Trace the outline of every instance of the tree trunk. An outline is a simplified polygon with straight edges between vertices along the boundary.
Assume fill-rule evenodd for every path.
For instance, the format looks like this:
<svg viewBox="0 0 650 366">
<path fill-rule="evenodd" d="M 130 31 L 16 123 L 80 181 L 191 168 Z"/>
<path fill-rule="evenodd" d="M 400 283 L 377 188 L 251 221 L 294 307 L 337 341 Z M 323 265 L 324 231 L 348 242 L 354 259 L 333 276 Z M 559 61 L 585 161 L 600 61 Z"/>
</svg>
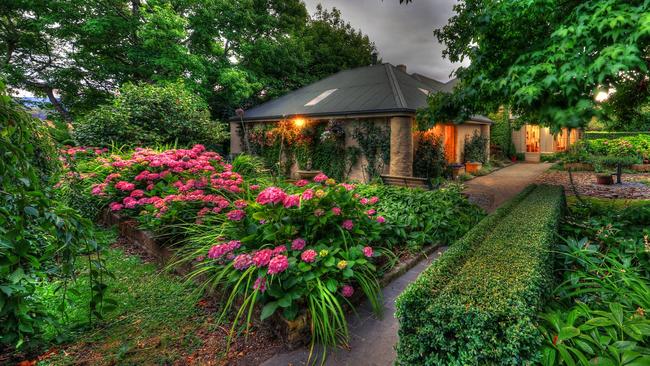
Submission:
<svg viewBox="0 0 650 366">
<path fill-rule="evenodd" d="M 72 122 L 72 119 L 69 113 L 56 97 L 54 95 L 52 87 L 46 86 L 44 89 L 47 95 L 49 100 L 57 111 L 64 119 L 67 122 Z"/>
</svg>

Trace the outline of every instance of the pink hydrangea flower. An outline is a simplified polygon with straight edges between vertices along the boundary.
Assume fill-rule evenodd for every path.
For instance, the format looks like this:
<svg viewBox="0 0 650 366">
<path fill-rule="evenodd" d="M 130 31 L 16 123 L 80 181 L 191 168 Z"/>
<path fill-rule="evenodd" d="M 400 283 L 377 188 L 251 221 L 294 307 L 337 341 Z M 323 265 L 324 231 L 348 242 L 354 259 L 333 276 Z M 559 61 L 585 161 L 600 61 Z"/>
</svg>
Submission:
<svg viewBox="0 0 650 366">
<path fill-rule="evenodd" d="M 386 221 L 384 217 L 382 216 L 378 216 L 376 219 L 377 222 L 380 223 L 380 224 L 385 222 Z"/>
<path fill-rule="evenodd" d="M 342 227 L 347 230 L 349 231 L 352 230 L 354 224 L 353 224 L 352 220 L 348 220 L 350 219 L 346 220 L 342 223 Z"/>
<path fill-rule="evenodd" d="M 111 211 L 118 211 L 122 209 L 123 207 L 123 205 L 117 202 L 113 202 L 109 204 L 109 209 L 110 207 Z"/>
<path fill-rule="evenodd" d="M 342 288 L 341 293 L 344 297 L 348 298 L 354 295 L 354 289 L 352 286 L 348 285 L 344 285 Z"/>
<path fill-rule="evenodd" d="M 321 172 L 322 173 L 317 174 L 313 179 L 314 182 L 322 182 L 327 180 L 329 178 L 326 175 Z"/>
<path fill-rule="evenodd" d="M 306 201 L 311 200 L 314 196 L 314 191 L 311 189 L 307 189 L 302 193 L 301 198 L 302 196 L 302 200 Z"/>
<path fill-rule="evenodd" d="M 212 259 L 216 259 L 221 257 L 237 249 L 241 246 L 241 242 L 237 240 L 232 240 L 228 242 L 216 245 L 211 247 L 208 253 L 208 257 Z"/>
<path fill-rule="evenodd" d="M 245 200 L 241 199 L 239 199 L 234 202 L 234 206 L 239 209 L 240 209 L 244 208 L 248 206 L 248 204 Z"/>
<path fill-rule="evenodd" d="M 282 245 L 275 247 L 272 252 L 273 255 L 277 255 L 287 251 L 287 249 L 285 245 Z"/>
<path fill-rule="evenodd" d="M 302 238 L 297 238 L 292 241 L 291 248 L 293 250 L 301 250 L 305 247 L 306 243 L 306 241 Z"/>
<path fill-rule="evenodd" d="M 266 278 L 264 277 L 261 277 L 257 278 L 253 286 L 254 290 L 256 290 L 262 293 L 264 293 L 266 289 Z"/>
<path fill-rule="evenodd" d="M 270 261 L 273 254 L 273 251 L 270 249 L 263 249 L 258 251 L 253 254 L 253 261 L 256 266 L 261 267 L 268 265 Z"/>
<path fill-rule="evenodd" d="M 115 188 L 119 190 L 126 191 L 132 191 L 134 188 L 135 190 L 135 185 L 132 183 L 131 183 L 124 181 L 119 181 L 119 182 L 115 184 Z"/>
<path fill-rule="evenodd" d="M 365 247 L 364 247 L 362 251 L 363 251 L 364 256 L 369 257 L 369 258 L 373 256 L 374 252 L 372 247 L 368 246 L 367 246 Z"/>
<path fill-rule="evenodd" d="M 288 195 L 284 198 L 283 203 L 284 207 L 287 208 L 295 207 L 299 206 L 300 202 L 300 196 L 296 195 Z"/>
<path fill-rule="evenodd" d="M 238 210 L 233 210 L 228 212 L 226 215 L 229 220 L 234 221 L 238 221 L 242 220 L 245 216 L 245 211 L 237 209 Z"/>
<path fill-rule="evenodd" d="M 233 267 L 238 270 L 244 270 L 251 266 L 253 263 L 253 259 L 251 255 L 249 254 L 241 254 L 236 257 L 235 258 L 233 262 Z"/>
<path fill-rule="evenodd" d="M 255 191 L 257 190 L 261 187 L 260 186 L 256 184 L 250 185 L 249 189 Z"/>
<path fill-rule="evenodd" d="M 155 184 L 151 183 L 147 185 L 146 190 L 149 191 L 150 191 L 154 189 L 154 185 Z"/>
<path fill-rule="evenodd" d="M 97 195 L 95 196 L 103 195 L 104 193 L 104 191 L 107 185 L 107 183 L 98 183 L 100 184 L 93 185 L 91 191 L 92 195 Z"/>
<path fill-rule="evenodd" d="M 297 181 L 293 184 L 298 187 L 302 187 L 308 184 L 309 183 L 308 180 L 302 179 Z"/>
<path fill-rule="evenodd" d="M 367 205 L 369 202 L 370 201 L 366 198 L 361 198 L 360 203 L 364 205 Z"/>
<path fill-rule="evenodd" d="M 351 184 L 343 183 L 339 184 L 344 187 L 347 191 L 350 191 L 355 189 L 355 185 Z"/>
<path fill-rule="evenodd" d="M 370 209 L 366 211 L 366 214 L 369 216 L 375 215 L 376 214 L 376 210 L 374 209 Z"/>
<path fill-rule="evenodd" d="M 260 192 L 256 200 L 256 202 L 263 205 L 270 204 L 277 204 L 283 202 L 286 196 L 287 196 L 285 192 L 281 189 L 277 187 L 269 187 Z"/>
<path fill-rule="evenodd" d="M 310 263 L 314 262 L 317 256 L 318 255 L 316 251 L 311 249 L 308 249 L 301 253 L 301 258 L 304 262 L 309 263 Z"/>
<path fill-rule="evenodd" d="M 342 211 L 341 210 L 339 207 L 333 207 L 331 210 L 333 214 L 333 215 L 337 216 L 340 216 Z"/>
<path fill-rule="evenodd" d="M 140 198 L 144 196 L 144 191 L 139 189 L 138 189 L 131 191 L 130 197 L 136 198 Z"/>
<path fill-rule="evenodd" d="M 277 255 L 271 259 L 268 266 L 268 274 L 272 275 L 277 274 L 283 272 L 289 267 L 289 263 L 287 257 L 283 255 Z"/>
<path fill-rule="evenodd" d="M 375 204 L 379 202 L 379 198 L 376 196 L 374 196 L 370 198 L 369 203 L 371 204 Z"/>
<path fill-rule="evenodd" d="M 131 197 L 127 197 L 123 199 L 122 203 L 123 203 L 125 208 L 130 209 L 132 209 L 136 207 L 137 201 L 135 198 Z"/>
</svg>

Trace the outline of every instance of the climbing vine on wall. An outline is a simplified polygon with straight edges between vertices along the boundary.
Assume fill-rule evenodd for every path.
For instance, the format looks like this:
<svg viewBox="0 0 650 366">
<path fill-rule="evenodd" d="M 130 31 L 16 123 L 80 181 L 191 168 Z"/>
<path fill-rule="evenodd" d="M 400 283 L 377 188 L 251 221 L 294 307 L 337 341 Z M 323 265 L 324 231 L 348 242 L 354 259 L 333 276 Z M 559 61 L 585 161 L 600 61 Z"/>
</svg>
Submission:
<svg viewBox="0 0 650 366">
<path fill-rule="evenodd" d="M 357 121 L 357 125 L 353 134 L 354 139 L 358 142 L 361 152 L 365 156 L 367 163 L 364 169 L 369 181 L 379 176 L 390 159 L 390 131 L 388 128 L 372 122 L 362 121 Z"/>
<path fill-rule="evenodd" d="M 340 121 L 331 120 L 326 123 L 312 122 L 303 128 L 298 128 L 289 121 L 282 121 L 276 124 L 266 124 L 255 126 L 249 130 L 249 141 L 252 154 L 262 157 L 266 165 L 274 174 L 287 176 L 290 174 L 292 165 L 296 162 L 300 170 L 319 170 L 338 180 L 344 180 L 349 174 L 351 169 L 358 161 L 361 151 L 357 147 L 345 147 L 345 131 Z"/>
</svg>

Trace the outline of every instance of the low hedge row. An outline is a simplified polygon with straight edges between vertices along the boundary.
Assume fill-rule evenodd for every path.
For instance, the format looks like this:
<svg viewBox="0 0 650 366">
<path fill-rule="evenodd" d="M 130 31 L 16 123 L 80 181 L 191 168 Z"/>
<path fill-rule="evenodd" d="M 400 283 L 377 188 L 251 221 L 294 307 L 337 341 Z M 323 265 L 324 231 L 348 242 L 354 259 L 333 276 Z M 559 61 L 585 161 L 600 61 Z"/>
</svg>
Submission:
<svg viewBox="0 0 650 366">
<path fill-rule="evenodd" d="M 564 206 L 563 188 L 548 186 L 530 186 L 507 204 L 485 219 L 458 241 L 401 294 L 397 301 L 397 316 L 400 322 L 397 365 L 523 365 L 535 363 L 542 339 L 534 323 L 535 316 L 550 285 L 552 274 L 550 249 Z"/>
<path fill-rule="evenodd" d="M 586 131 L 584 134 L 585 138 L 589 140 L 596 139 L 616 139 L 622 137 L 642 135 L 650 135 L 650 132 L 642 131 L 628 131 L 630 132 L 624 131 L 621 132 L 617 131 Z"/>
</svg>

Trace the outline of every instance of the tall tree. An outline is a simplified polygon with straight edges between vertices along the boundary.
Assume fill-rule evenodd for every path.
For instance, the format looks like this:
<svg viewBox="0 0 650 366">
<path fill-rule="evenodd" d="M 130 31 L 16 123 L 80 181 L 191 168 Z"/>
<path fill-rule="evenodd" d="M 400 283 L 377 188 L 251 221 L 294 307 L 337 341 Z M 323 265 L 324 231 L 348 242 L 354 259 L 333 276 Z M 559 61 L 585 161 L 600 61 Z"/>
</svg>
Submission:
<svg viewBox="0 0 650 366">
<path fill-rule="evenodd" d="M 344 68 L 368 64 L 374 47 L 367 38 L 343 22 L 335 9 L 332 13 L 321 10 L 312 21 L 301 0 L 16 0 L 0 3 L 0 75 L 7 79 L 9 85 L 48 96 L 63 116 L 93 108 L 125 82 L 174 82 L 179 79 L 209 102 L 213 116 L 220 118 L 231 115 L 236 108 L 250 106 Z M 56 90 L 62 95 L 62 104 L 53 97 Z M 332 56 L 323 50 L 336 50 Z M 326 67 L 317 67 L 324 59 Z"/>
<path fill-rule="evenodd" d="M 470 113 L 495 111 L 500 105 L 509 105 L 516 116 L 525 121 L 535 121 L 555 127 L 565 126 L 576 127 L 586 124 L 592 116 L 602 112 L 594 98 L 601 90 L 616 89 L 631 80 L 647 82 L 650 63 L 650 0 L 524 0 L 508 1 L 486 0 L 466 0 L 454 6 L 455 14 L 442 29 L 435 30 L 436 37 L 447 46 L 443 54 L 453 62 L 469 59 L 472 64 L 455 70 L 462 82 L 451 96 L 433 98 L 431 105 L 432 120 L 454 116 L 461 120 Z"/>
</svg>

